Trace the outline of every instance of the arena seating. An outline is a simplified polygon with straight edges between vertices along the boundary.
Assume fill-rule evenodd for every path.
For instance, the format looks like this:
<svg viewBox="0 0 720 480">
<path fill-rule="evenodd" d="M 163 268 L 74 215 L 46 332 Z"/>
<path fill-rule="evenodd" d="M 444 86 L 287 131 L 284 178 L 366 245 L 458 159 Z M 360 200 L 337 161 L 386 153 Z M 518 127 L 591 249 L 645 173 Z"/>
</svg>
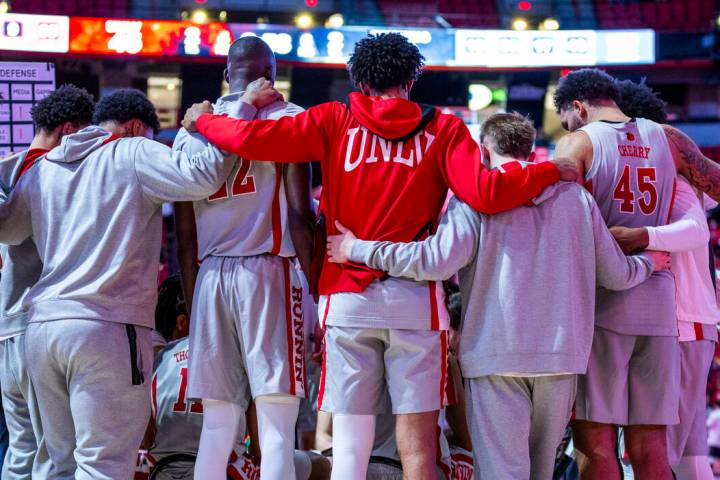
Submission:
<svg viewBox="0 0 720 480">
<path fill-rule="evenodd" d="M 662 32 L 688 32 L 711 31 L 715 17 L 713 13 L 714 9 L 713 0 L 685 0 L 681 2 L 672 0 L 656 1 L 635 1 L 595 0 L 597 20 L 600 28 L 628 28 L 649 27 Z"/>
<path fill-rule="evenodd" d="M 439 14 L 454 27 L 475 28 L 500 28 L 500 24 L 495 0 L 439 0 L 435 2 L 412 0 L 378 0 L 378 5 L 385 18 L 387 24 L 396 24 L 409 26 L 434 27 L 438 25 L 434 17 Z"/>
<path fill-rule="evenodd" d="M 102 17 L 118 17 L 123 18 L 128 16 L 130 5 L 130 0 L 12 0 L 12 7 L 14 12 L 25 13 L 55 15 L 93 16 Z"/>
<path fill-rule="evenodd" d="M 699 32 L 712 30 L 715 17 L 713 0 L 687 0 L 683 1 L 663 0 L 597 0 L 590 2 L 575 0 L 569 1 L 565 0 L 556 6 L 555 16 L 564 20 L 566 27 L 599 28 L 652 28 L 661 32 Z M 484 28 L 501 28 L 502 22 L 498 10 L 497 2 L 493 0 L 438 0 L 434 2 L 415 0 L 376 0 L 387 24 L 397 24 L 411 26 L 436 26 L 435 15 L 440 13 L 453 27 Z M 595 19 L 584 9 L 586 3 L 588 8 L 594 6 Z M 514 12 L 514 2 L 507 1 L 506 11 Z M 597 24 L 593 25 L 587 24 L 590 19 Z M 579 25 L 567 25 L 569 18 L 571 22 Z M 582 18 L 578 18 L 578 12 L 582 12 Z"/>
</svg>

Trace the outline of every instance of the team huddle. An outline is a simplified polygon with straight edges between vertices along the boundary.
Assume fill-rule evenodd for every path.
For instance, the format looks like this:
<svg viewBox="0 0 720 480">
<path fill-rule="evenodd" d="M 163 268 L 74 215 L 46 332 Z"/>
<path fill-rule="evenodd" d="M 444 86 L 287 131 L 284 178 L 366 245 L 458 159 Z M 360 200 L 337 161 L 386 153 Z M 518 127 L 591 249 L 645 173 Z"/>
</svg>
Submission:
<svg viewBox="0 0 720 480">
<path fill-rule="evenodd" d="M 381 34 L 358 41 L 347 66 L 357 90 L 344 101 L 303 108 L 285 101 L 274 87 L 275 57 L 259 37 L 242 37 L 230 47 L 225 75 L 230 94 L 191 106 L 171 149 L 151 139 L 160 125 L 152 103 L 138 90 L 119 90 L 94 103 L 87 91 L 63 85 L 33 108 L 36 135 L 29 150 L 0 160 L 0 391 L 11 442 L 2 469 L 2 479 L 333 479 L 552 479 L 558 450 L 569 423 L 581 479 L 620 478 L 618 430 L 637 479 L 712 478 L 706 459 L 705 382 L 714 352 L 720 315 L 708 263 L 706 210 L 720 200 L 720 166 L 705 157 L 686 135 L 665 123 L 664 105 L 645 85 L 619 81 L 597 69 L 576 70 L 560 80 L 553 101 L 568 134 L 560 139 L 551 162 L 534 163 L 535 128 L 529 119 L 514 113 L 494 114 L 483 123 L 478 143 L 458 117 L 408 99 L 424 65 L 419 50 L 400 34 Z M 157 285 L 163 204 L 174 204 L 180 274 Z M 310 162 L 320 162 L 323 183 L 318 205 L 312 200 Z M 300 449 L 307 443 L 300 433 L 311 432 L 313 451 Z"/>
</svg>

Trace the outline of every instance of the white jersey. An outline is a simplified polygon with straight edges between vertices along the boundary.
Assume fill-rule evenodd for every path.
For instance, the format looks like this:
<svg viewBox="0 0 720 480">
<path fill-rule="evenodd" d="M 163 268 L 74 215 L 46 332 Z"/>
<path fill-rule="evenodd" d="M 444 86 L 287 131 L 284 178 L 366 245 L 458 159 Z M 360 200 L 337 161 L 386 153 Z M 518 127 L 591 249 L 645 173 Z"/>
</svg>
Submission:
<svg viewBox="0 0 720 480">
<path fill-rule="evenodd" d="M 152 410 L 157 429 L 155 445 L 151 452 L 156 461 L 173 454 L 180 453 L 196 455 L 203 423 L 203 405 L 199 402 L 189 400 L 186 395 L 187 379 L 188 337 L 169 343 L 166 348 L 159 352 L 156 357 L 151 389 L 152 397 Z"/>
<path fill-rule="evenodd" d="M 206 199 L 193 203 L 197 228 L 199 260 L 212 256 L 245 257 L 270 253 L 284 257 L 294 256 L 295 252 L 289 233 L 287 218 L 288 209 L 283 176 L 283 164 L 274 163 L 271 159 L 245 159 L 241 158 L 225 184 L 217 192 Z M 215 113 L 248 120 L 257 119 L 278 119 L 284 116 L 293 116 L 303 111 L 301 107 L 291 103 L 275 102 L 259 110 L 241 101 L 241 92 L 219 98 L 215 106 Z M 207 144 L 207 140 L 198 133 L 190 134 L 182 128 L 174 141 L 173 150 L 180 150 L 190 155 L 200 150 Z"/>
<path fill-rule="evenodd" d="M 650 227 L 668 224 L 672 208 L 677 171 L 663 126 L 649 120 L 639 118 L 626 122 L 614 122 L 598 121 L 590 123 L 582 128 L 592 142 L 593 152 L 592 164 L 585 176 L 586 186 L 595 199 L 607 226 Z M 610 291 L 599 288 L 596 306 L 596 325 L 625 335 L 677 336 L 677 325 L 675 315 L 675 285 L 672 273 L 666 270 L 654 273 L 646 282 L 626 291 Z"/>
</svg>

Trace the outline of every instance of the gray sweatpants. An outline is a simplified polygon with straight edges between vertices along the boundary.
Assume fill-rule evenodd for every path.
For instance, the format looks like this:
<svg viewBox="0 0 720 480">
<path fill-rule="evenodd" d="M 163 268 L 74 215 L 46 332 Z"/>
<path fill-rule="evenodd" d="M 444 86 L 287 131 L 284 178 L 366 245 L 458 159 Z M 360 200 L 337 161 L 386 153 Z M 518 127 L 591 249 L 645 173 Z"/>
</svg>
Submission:
<svg viewBox="0 0 720 480">
<path fill-rule="evenodd" d="M 16 480 L 36 478 L 48 478 L 51 466 L 43 440 L 42 429 L 36 397 L 28 375 L 24 344 L 24 335 L 19 335 L 0 341 L 0 389 L 2 393 L 2 403 L 9 436 L 9 447 L 7 451 L 0 476 L 4 480 Z"/>
<path fill-rule="evenodd" d="M 465 394 L 468 423 L 472 439 L 475 462 L 475 477 L 479 479 L 508 480 L 526 479 L 539 480 L 552 480 L 556 449 L 560 442 L 570 417 L 576 391 L 577 375 L 560 375 L 536 377 L 512 377 L 492 375 L 465 379 Z"/>
<path fill-rule="evenodd" d="M 47 480 L 63 479 L 88 480 L 127 480 L 132 478 L 138 450 L 148 423 L 150 412 L 150 384 L 152 364 L 151 332 L 149 328 L 139 327 L 129 328 L 123 324 L 93 320 L 57 320 L 48 322 L 30 323 L 26 333 L 26 347 L 30 376 L 36 392 L 49 456 L 55 468 Z"/>
</svg>

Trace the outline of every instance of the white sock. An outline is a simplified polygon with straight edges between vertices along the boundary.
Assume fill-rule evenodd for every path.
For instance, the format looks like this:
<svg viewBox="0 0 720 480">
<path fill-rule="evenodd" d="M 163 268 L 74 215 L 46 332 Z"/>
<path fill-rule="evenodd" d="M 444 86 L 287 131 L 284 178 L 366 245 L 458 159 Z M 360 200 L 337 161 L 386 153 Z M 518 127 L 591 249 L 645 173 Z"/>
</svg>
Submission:
<svg viewBox="0 0 720 480">
<path fill-rule="evenodd" d="M 299 398 L 286 395 L 263 395 L 254 399 L 257 413 L 259 439 L 261 455 L 260 476 L 261 480 L 287 480 L 296 478 L 294 460 L 295 429 L 300 402 Z"/>
<path fill-rule="evenodd" d="M 707 456 L 685 456 L 681 458 L 680 463 L 676 466 L 672 467 L 676 475 L 678 480 L 714 480 L 714 476 Z"/>
<path fill-rule="evenodd" d="M 228 461 L 231 452 L 234 446 L 239 427 L 245 425 L 244 412 L 239 405 L 229 402 L 207 399 L 203 399 L 203 424 L 194 471 L 195 478 L 206 480 L 226 480 Z"/>
<path fill-rule="evenodd" d="M 368 465 L 374 441 L 375 421 L 375 415 L 363 415 L 333 414 L 333 438 L 332 442 L 333 462 L 331 480 L 366 480 Z"/>
</svg>

